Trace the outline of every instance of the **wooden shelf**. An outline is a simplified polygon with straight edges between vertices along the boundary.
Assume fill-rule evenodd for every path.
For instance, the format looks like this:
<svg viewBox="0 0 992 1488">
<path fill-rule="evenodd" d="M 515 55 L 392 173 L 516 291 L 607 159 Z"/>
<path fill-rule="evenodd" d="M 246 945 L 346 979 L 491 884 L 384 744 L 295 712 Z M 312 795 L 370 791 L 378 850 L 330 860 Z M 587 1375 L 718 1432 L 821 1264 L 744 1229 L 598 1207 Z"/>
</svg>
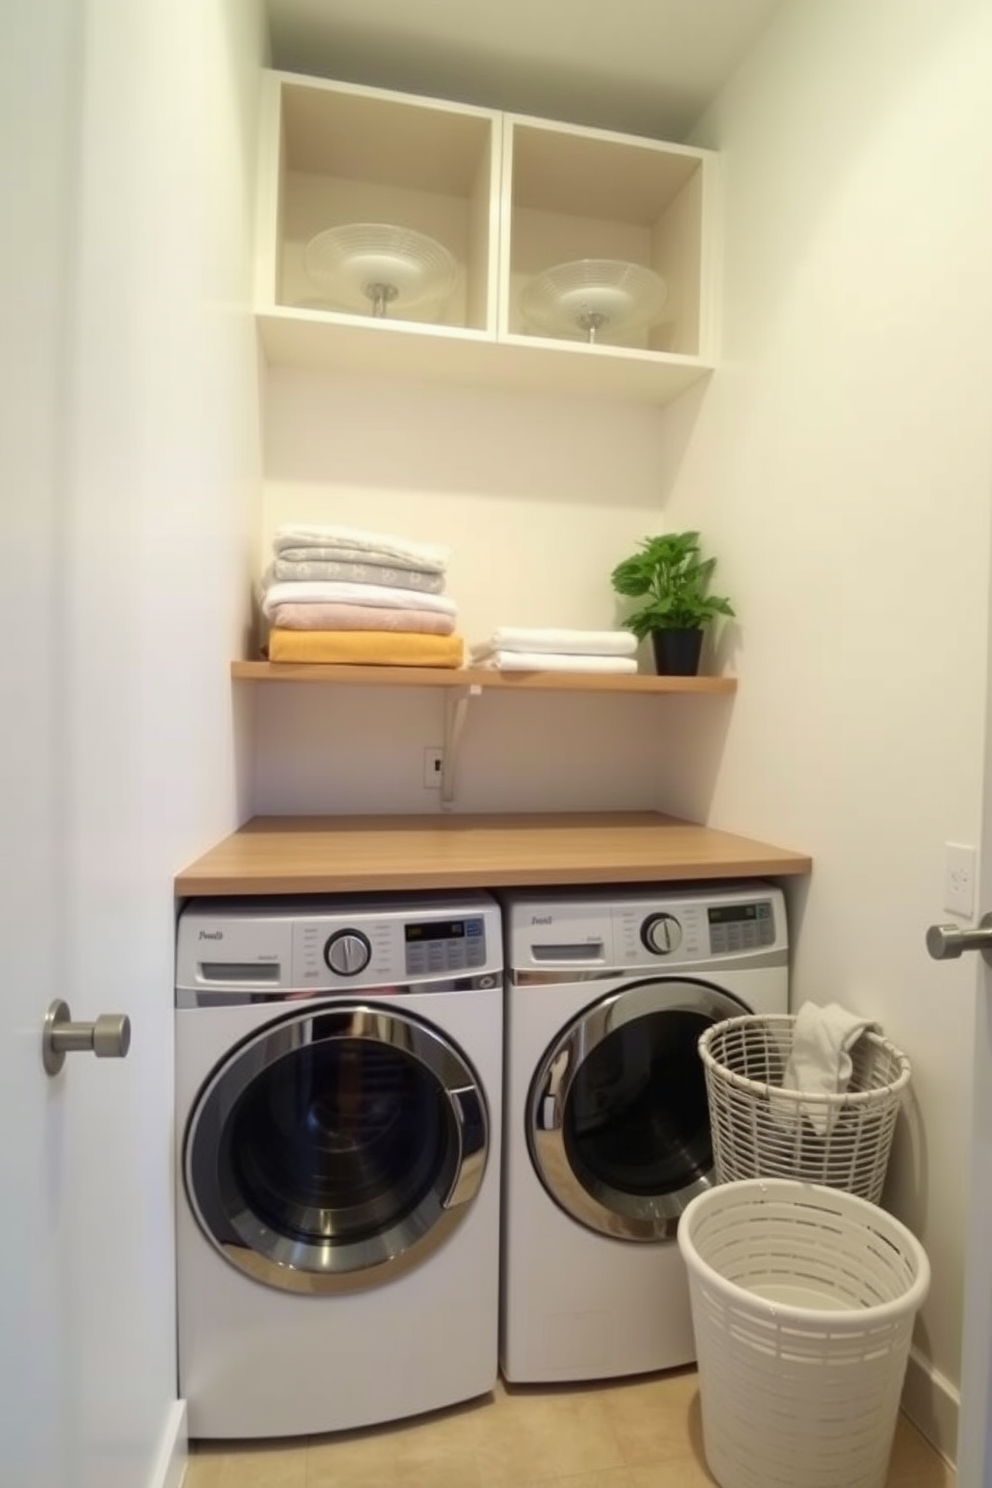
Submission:
<svg viewBox="0 0 992 1488">
<path fill-rule="evenodd" d="M 255 817 L 177 875 L 174 888 L 179 897 L 356 892 L 574 884 L 667 882 L 809 874 L 813 865 L 807 855 L 653 812 L 619 813 L 405 816 Z"/>
<path fill-rule="evenodd" d="M 443 688 L 477 687 L 481 689 L 525 692 L 546 691 L 652 694 L 728 694 L 737 691 L 737 678 L 728 676 L 705 676 L 683 677 L 644 674 L 541 672 L 503 672 L 481 668 L 435 668 L 275 663 L 263 661 L 235 661 L 230 665 L 233 679 L 269 683 L 299 683 L 368 686 L 405 686 Z"/>
</svg>

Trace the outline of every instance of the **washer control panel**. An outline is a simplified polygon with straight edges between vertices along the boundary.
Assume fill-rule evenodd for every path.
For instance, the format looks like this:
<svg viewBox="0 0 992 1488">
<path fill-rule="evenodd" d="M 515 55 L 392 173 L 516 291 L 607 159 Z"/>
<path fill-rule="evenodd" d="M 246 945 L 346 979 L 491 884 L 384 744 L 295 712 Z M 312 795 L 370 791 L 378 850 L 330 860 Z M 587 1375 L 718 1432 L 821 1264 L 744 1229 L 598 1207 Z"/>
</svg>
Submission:
<svg viewBox="0 0 992 1488">
<path fill-rule="evenodd" d="M 466 970 L 483 968 L 487 961 L 486 926 L 482 916 L 468 916 L 448 919 L 410 920 L 404 926 L 406 972 L 410 976 L 459 974 Z"/>
<path fill-rule="evenodd" d="M 772 902 L 766 898 L 737 903 L 709 905 L 707 912 L 711 953 L 716 955 L 774 946 L 776 935 Z"/>
<path fill-rule="evenodd" d="M 498 986 L 503 968 L 501 914 L 495 899 L 482 892 L 456 896 L 422 895 L 259 900 L 192 900 L 180 914 L 177 935 L 177 991 L 282 992 L 375 990 L 397 994 L 410 984 L 456 981 L 480 987 Z"/>
<path fill-rule="evenodd" d="M 787 930 L 783 890 L 760 879 L 733 883 L 650 886 L 627 890 L 577 889 L 566 897 L 543 897 L 539 890 L 524 890 L 501 895 L 507 939 L 507 964 L 516 972 L 562 972 L 568 968 L 588 973 L 610 969 L 655 969 L 660 965 L 688 968 L 698 963 L 787 957 Z"/>
</svg>

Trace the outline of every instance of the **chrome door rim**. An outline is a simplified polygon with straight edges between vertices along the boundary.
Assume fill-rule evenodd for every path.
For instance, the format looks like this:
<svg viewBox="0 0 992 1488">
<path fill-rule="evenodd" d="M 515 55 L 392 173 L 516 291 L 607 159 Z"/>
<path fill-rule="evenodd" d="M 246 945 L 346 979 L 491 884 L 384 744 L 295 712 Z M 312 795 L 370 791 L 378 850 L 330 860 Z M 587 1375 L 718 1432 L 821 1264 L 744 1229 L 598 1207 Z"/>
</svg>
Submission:
<svg viewBox="0 0 992 1488">
<path fill-rule="evenodd" d="M 203 1234 L 228 1261 L 251 1277 L 283 1290 L 315 1294 L 355 1289 L 387 1281 L 423 1262 L 459 1223 L 481 1187 L 490 1147 L 487 1109 L 481 1083 L 465 1056 L 438 1029 L 398 1010 L 369 1003 L 315 1005 L 270 1024 L 228 1051 L 202 1087 L 186 1125 L 182 1169 L 187 1198 Z M 312 1044 L 347 1040 L 369 1041 L 398 1049 L 419 1063 L 438 1081 L 447 1097 L 458 1143 L 453 1176 L 443 1196 L 432 1189 L 416 1208 L 382 1233 L 350 1244 L 310 1243 L 277 1233 L 249 1209 L 229 1182 L 224 1192 L 219 1182 L 208 1196 L 198 1194 L 193 1172 L 198 1142 L 206 1141 L 205 1128 L 222 1129 L 223 1111 L 230 1112 L 255 1078 L 280 1060 Z"/>
<path fill-rule="evenodd" d="M 526 1112 L 528 1146 L 538 1175 L 551 1198 L 570 1216 L 592 1230 L 619 1239 L 647 1242 L 671 1239 L 676 1232 L 679 1218 L 692 1198 L 712 1185 L 709 1175 L 695 1179 L 674 1192 L 648 1196 L 634 1195 L 599 1181 L 600 1198 L 589 1191 L 573 1170 L 565 1144 L 565 1110 L 579 1067 L 609 1034 L 629 1023 L 654 1014 L 689 1012 L 716 1022 L 749 1011 L 738 998 L 712 985 L 683 978 L 652 978 L 620 988 L 577 1014 L 553 1041 L 543 1057 L 531 1084 Z M 700 1081 L 705 1079 L 700 1062 Z"/>
</svg>

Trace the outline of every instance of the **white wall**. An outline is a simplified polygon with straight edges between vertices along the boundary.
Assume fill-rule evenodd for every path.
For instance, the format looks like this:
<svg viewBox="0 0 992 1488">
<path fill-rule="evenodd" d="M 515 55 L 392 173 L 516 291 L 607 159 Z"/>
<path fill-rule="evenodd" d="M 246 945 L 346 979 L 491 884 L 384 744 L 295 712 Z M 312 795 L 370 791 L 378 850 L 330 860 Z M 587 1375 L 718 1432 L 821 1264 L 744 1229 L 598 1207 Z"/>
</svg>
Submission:
<svg viewBox="0 0 992 1488">
<path fill-rule="evenodd" d="M 268 375 L 265 405 L 265 549 L 279 522 L 338 521 L 450 544 L 453 553 L 445 591 L 458 603 L 458 630 L 470 642 L 483 640 L 500 624 L 602 628 L 618 623 L 609 571 L 646 534 L 657 530 L 665 415 L 650 407 L 566 398 L 521 397 L 381 379 L 349 380 L 280 371 Z M 656 800 L 665 737 L 686 708 L 708 716 L 719 731 L 729 709 L 725 700 L 618 698 L 608 702 L 571 695 L 518 698 L 489 694 L 470 706 L 460 759 L 457 811 L 650 808 Z M 439 794 L 423 789 L 423 747 L 441 743 L 443 701 L 435 692 L 322 688 L 257 688 L 257 811 L 436 811 Z"/>
<path fill-rule="evenodd" d="M 134 1030 L 127 1071 L 135 1114 L 117 1108 L 114 1150 L 73 1152 L 65 1170 L 79 1187 L 71 1285 L 76 1336 L 93 1341 L 93 1353 L 71 1361 L 85 1457 L 75 1465 L 72 1488 L 131 1488 L 148 1481 L 176 1395 L 172 1113 L 173 875 L 179 867 L 236 826 L 247 810 L 236 768 L 247 734 L 231 711 L 228 659 L 241 648 L 249 611 L 245 579 L 257 539 L 259 487 L 255 338 L 249 307 L 255 100 L 262 45 L 260 7 L 233 0 L 133 4 L 128 0 L 93 0 L 86 8 L 79 65 L 82 98 L 79 134 L 66 459 L 68 503 L 65 549 L 66 752 L 68 765 L 67 900 L 64 907 L 65 995 L 78 1013 L 128 1011 Z M 108 1081 L 94 1098 L 121 1099 Z"/>
<path fill-rule="evenodd" d="M 901 0 L 808 0 L 786 8 L 698 131 L 696 141 L 723 151 L 726 181 L 725 367 L 701 396 L 688 395 L 668 420 L 666 524 L 699 527 L 720 560 L 718 588 L 735 599 L 741 622 L 729 639 L 728 658 L 741 677 L 709 812 L 719 825 L 811 851 L 815 866 L 809 889 L 795 895 L 795 999 L 838 1000 L 877 1019 L 913 1060 L 915 1098 L 899 1133 L 887 1202 L 922 1237 L 933 1264 L 933 1288 L 915 1339 L 921 1358 L 951 1385 L 911 1378 L 913 1409 L 920 1419 L 954 1401 L 959 1369 L 967 1132 L 969 1128 L 973 967 L 930 963 L 922 940 L 927 923 L 941 919 L 944 842 L 978 842 L 983 752 L 990 497 L 992 493 L 992 117 L 992 12 L 984 0 L 907 7 Z M 953 1409 L 928 1426 L 953 1451 Z"/>
</svg>

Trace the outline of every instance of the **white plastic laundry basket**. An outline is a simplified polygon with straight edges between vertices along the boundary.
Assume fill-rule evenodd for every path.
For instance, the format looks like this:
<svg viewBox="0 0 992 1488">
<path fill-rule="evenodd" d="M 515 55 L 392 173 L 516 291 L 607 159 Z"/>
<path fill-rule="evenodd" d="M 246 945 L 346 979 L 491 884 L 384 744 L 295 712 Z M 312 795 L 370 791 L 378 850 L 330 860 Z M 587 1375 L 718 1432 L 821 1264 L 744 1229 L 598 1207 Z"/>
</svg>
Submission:
<svg viewBox="0 0 992 1488">
<path fill-rule="evenodd" d="M 881 1199 L 897 1117 L 911 1078 L 910 1060 L 888 1040 L 872 1030 L 862 1035 L 852 1050 L 853 1069 L 848 1089 L 841 1094 L 816 1094 L 783 1088 L 781 1082 L 791 1049 L 795 1019 L 794 1015 L 745 1015 L 715 1023 L 701 1035 L 698 1046 L 705 1073 L 716 1179 L 718 1183 L 757 1177 L 785 1177 L 840 1188 L 876 1203 Z"/>
<path fill-rule="evenodd" d="M 681 1219 L 677 1238 L 688 1269 L 707 1465 L 723 1488 L 884 1488 L 915 1316 L 929 1289 L 930 1266 L 922 1246 L 902 1224 L 871 1203 L 843 1191 L 786 1179 L 749 1179 L 718 1186 L 693 1198 Z"/>
</svg>

